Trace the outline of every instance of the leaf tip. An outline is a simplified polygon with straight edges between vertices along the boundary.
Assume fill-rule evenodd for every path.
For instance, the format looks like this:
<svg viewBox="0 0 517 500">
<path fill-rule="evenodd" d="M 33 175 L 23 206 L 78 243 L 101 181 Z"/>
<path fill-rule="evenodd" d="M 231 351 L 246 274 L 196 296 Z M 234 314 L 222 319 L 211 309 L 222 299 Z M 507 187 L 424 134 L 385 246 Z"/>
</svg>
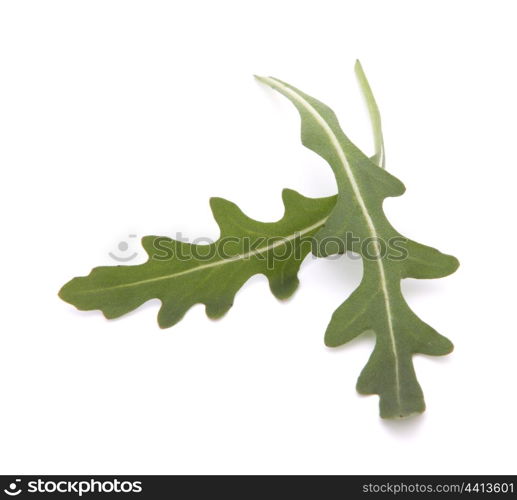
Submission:
<svg viewBox="0 0 517 500">
<path fill-rule="evenodd" d="M 279 278 L 278 276 L 270 275 L 266 275 L 268 279 L 270 289 L 273 294 L 278 300 L 285 301 L 289 299 L 295 292 L 299 286 L 299 280 L 296 273 L 289 275 L 285 275 Z"/>
<path fill-rule="evenodd" d="M 228 301 L 221 301 L 210 303 L 205 304 L 205 313 L 209 319 L 214 320 L 218 320 L 225 316 L 226 314 L 233 305 L 233 298 Z"/>
<path fill-rule="evenodd" d="M 244 215 L 238 206 L 234 203 L 230 201 L 220 197 L 211 197 L 209 201 L 213 216 L 221 231 L 222 231 L 226 225 L 228 219 L 235 219 L 242 218 Z"/>
<path fill-rule="evenodd" d="M 209 200 L 209 204 L 212 210 L 216 209 L 222 205 L 227 201 L 223 198 L 219 197 L 210 197 Z"/>
<path fill-rule="evenodd" d="M 326 347 L 333 348 L 337 347 L 341 345 L 335 338 L 327 333 L 326 333 L 324 337 L 324 343 Z"/>
<path fill-rule="evenodd" d="M 425 408 L 422 410 L 420 410 L 407 413 L 390 414 L 386 414 L 380 413 L 380 417 L 384 420 L 392 420 L 396 421 L 407 420 L 413 417 L 416 417 L 421 415 L 425 412 Z"/>
<path fill-rule="evenodd" d="M 293 205 L 302 201 L 305 197 L 296 191 L 288 188 L 284 188 L 281 195 L 282 199 L 283 202 L 286 209 L 289 207 L 289 208 Z"/>
<path fill-rule="evenodd" d="M 77 279 L 78 278 L 73 278 L 73 279 L 64 284 L 60 289 L 57 294 L 60 299 L 72 305 L 74 305 L 71 290 Z"/>
<path fill-rule="evenodd" d="M 271 87 L 278 90 L 278 84 L 281 83 L 279 80 L 271 76 L 264 76 L 254 75 L 255 79 L 256 79 L 262 83 Z"/>
<path fill-rule="evenodd" d="M 209 200 L 209 204 L 213 214 L 216 220 L 221 213 L 226 214 L 230 211 L 234 211 L 237 207 L 234 203 L 230 201 L 220 197 L 211 197 Z"/>
</svg>

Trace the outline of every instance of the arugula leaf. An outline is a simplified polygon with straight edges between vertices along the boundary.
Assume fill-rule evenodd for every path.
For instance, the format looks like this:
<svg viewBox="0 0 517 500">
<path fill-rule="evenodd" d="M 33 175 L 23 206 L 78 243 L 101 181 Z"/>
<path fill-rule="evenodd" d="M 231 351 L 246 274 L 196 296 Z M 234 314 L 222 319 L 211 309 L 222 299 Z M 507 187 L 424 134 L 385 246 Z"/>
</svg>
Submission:
<svg viewBox="0 0 517 500">
<path fill-rule="evenodd" d="M 327 243 L 338 238 L 345 242 L 347 250 L 359 253 L 363 259 L 364 269 L 361 284 L 335 312 L 325 333 L 325 341 L 328 346 L 339 346 L 351 340 L 367 330 L 373 330 L 376 335 L 375 348 L 357 383 L 357 391 L 363 394 L 378 394 L 380 398 L 380 415 L 384 418 L 406 417 L 425 410 L 423 395 L 415 374 L 412 361 L 412 354 L 444 355 L 452 351 L 453 344 L 421 320 L 411 311 L 401 292 L 400 283 L 403 278 L 439 278 L 453 273 L 459 264 L 456 258 L 405 238 L 392 227 L 382 210 L 384 198 L 403 194 L 405 187 L 399 180 L 378 166 L 351 142 L 342 130 L 334 113 L 329 107 L 292 86 L 273 77 L 256 77 L 261 81 L 287 97 L 297 109 L 301 117 L 301 138 L 304 145 L 324 158 L 330 165 L 335 175 L 338 188 L 338 197 L 325 225 L 315 236 L 318 243 L 316 254 L 323 257 L 330 253 Z M 382 167 L 384 154 L 377 107 L 361 66 L 357 63 L 356 71 L 368 102 L 377 144 L 377 160 Z M 385 250 L 391 241 L 398 241 L 403 249 L 404 259 L 396 258 Z"/>
<path fill-rule="evenodd" d="M 209 245 L 196 245 L 163 237 L 147 236 L 142 239 L 142 244 L 149 257 L 148 261 L 141 265 L 97 267 L 88 276 L 75 278 L 64 285 L 58 294 L 62 299 L 74 305 L 81 310 L 101 310 L 107 319 L 118 317 L 136 308 L 150 299 L 157 298 L 163 302 L 158 315 L 159 326 L 165 328 L 176 324 L 195 303 L 205 303 L 207 315 L 211 318 L 219 318 L 229 310 L 233 303 L 235 294 L 251 276 L 261 273 L 268 278 L 271 291 L 279 299 L 288 298 L 298 286 L 297 273 L 304 258 L 311 251 L 312 237 L 324 224 L 336 200 L 335 196 L 316 199 L 307 198 L 292 190 L 285 189 L 282 194 L 285 210 L 284 216 L 277 222 L 270 223 L 258 222 L 248 217 L 232 202 L 219 198 L 211 198 L 210 203 L 214 217 L 220 229 L 220 239 Z"/>
</svg>

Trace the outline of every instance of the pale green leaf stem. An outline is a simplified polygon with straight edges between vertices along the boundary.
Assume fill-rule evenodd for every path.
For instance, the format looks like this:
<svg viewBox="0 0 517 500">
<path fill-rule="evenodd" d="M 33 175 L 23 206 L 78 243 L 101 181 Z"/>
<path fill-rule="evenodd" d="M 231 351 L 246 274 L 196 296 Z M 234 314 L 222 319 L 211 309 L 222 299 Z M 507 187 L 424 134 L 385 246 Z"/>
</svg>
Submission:
<svg viewBox="0 0 517 500">
<path fill-rule="evenodd" d="M 376 164 L 382 168 L 385 168 L 385 151 L 380 112 L 378 108 L 377 103 L 363 69 L 359 60 L 357 60 L 355 66 L 355 71 L 358 82 L 366 103 L 369 114 L 374 139 L 375 153 L 371 160 Z"/>
</svg>

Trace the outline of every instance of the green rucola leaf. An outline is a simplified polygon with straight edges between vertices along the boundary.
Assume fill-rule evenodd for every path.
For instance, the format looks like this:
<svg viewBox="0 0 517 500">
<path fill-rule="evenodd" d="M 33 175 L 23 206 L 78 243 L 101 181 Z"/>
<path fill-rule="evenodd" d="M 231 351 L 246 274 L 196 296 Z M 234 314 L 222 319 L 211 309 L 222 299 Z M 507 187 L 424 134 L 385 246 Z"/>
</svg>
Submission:
<svg viewBox="0 0 517 500">
<path fill-rule="evenodd" d="M 207 316 L 217 319 L 226 313 L 233 303 L 235 294 L 250 277 L 256 274 L 263 274 L 268 278 L 271 291 L 279 299 L 288 298 L 298 286 L 297 273 L 304 258 L 311 250 L 312 237 L 324 224 L 337 197 L 313 199 L 307 198 L 287 188 L 282 194 L 285 210 L 284 216 L 277 222 L 270 223 L 258 222 L 248 217 L 233 203 L 220 198 L 211 198 L 211 206 L 214 217 L 220 228 L 220 239 L 209 245 L 195 245 L 163 237 L 147 236 L 142 239 L 143 246 L 149 256 L 148 261 L 141 265 L 97 267 L 88 276 L 75 278 L 63 286 L 59 293 L 61 298 L 82 310 L 101 310 L 107 318 L 116 318 L 136 308 L 150 299 L 157 298 L 163 302 L 158 315 L 158 323 L 163 329 L 177 323 L 191 306 L 198 303 L 205 303 Z"/>
<path fill-rule="evenodd" d="M 382 206 L 384 198 L 403 194 L 405 187 L 400 181 L 373 162 L 358 149 L 343 132 L 334 113 L 329 107 L 292 86 L 273 77 L 256 77 L 261 81 L 281 93 L 291 101 L 300 113 L 302 143 L 328 161 L 335 175 L 338 188 L 338 197 L 325 225 L 316 235 L 318 255 L 323 256 L 333 253 L 328 244 L 337 238 L 344 242 L 347 249 L 358 253 L 363 257 L 364 270 L 361 284 L 335 312 L 325 333 L 325 341 L 328 346 L 342 345 L 367 330 L 373 330 L 376 335 L 375 348 L 358 381 L 357 390 L 364 394 L 378 394 L 380 398 L 380 415 L 385 418 L 405 417 L 424 411 L 425 405 L 422 392 L 415 375 L 412 360 L 412 354 L 445 355 L 453 350 L 452 343 L 413 314 L 401 292 L 400 283 L 403 278 L 439 278 L 453 273 L 459 264 L 456 258 L 405 238 L 392 227 L 384 214 Z M 356 69 L 369 104 L 370 113 L 377 136 L 378 155 L 384 156 L 377 108 L 360 64 Z M 383 165 L 383 158 L 377 157 L 378 164 Z"/>
</svg>

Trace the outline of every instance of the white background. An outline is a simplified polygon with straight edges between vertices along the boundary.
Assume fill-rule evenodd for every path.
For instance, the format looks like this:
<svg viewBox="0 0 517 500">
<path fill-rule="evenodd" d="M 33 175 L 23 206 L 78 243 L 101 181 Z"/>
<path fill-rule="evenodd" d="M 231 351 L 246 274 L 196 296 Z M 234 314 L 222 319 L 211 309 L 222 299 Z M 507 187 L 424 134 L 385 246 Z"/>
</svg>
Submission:
<svg viewBox="0 0 517 500">
<path fill-rule="evenodd" d="M 0 196 L 2 251 L 0 338 L 0 473 L 361 473 L 516 473 L 516 309 L 515 228 L 517 83 L 515 1 L 262 1 L 16 1 L 0 3 Z M 456 344 L 454 354 L 444 358 L 415 357 L 415 365 L 429 407 L 424 415 L 404 421 L 382 421 L 378 415 L 378 397 L 357 395 L 355 383 L 375 340 L 367 335 L 335 351 L 324 346 L 323 335 L 331 314 L 356 286 L 362 273 L 360 261 L 308 259 L 301 270 L 301 287 L 287 304 L 272 298 L 264 276 L 253 277 L 237 296 L 234 307 L 221 321 L 209 321 L 198 304 L 175 328 L 159 330 L 155 300 L 117 321 L 106 321 L 99 312 L 80 313 L 55 295 L 64 282 L 97 266 L 116 263 L 108 256 L 129 233 L 218 237 L 207 199 L 218 195 L 235 201 L 249 216 L 269 222 L 282 216 L 281 189 L 289 186 L 311 197 L 335 193 L 333 174 L 324 161 L 300 145 L 298 114 L 287 100 L 253 80 L 252 73 L 277 76 L 333 106 L 347 134 L 369 153 L 373 150 L 368 120 L 352 71 L 355 57 L 362 61 L 381 109 L 387 150 L 387 169 L 406 183 L 407 193 L 384 204 L 392 222 L 403 234 L 457 256 L 462 264 L 456 275 L 440 280 L 403 283 L 407 299 L 418 314 Z M 137 263 L 145 260 L 137 241 L 131 240 Z"/>
</svg>

